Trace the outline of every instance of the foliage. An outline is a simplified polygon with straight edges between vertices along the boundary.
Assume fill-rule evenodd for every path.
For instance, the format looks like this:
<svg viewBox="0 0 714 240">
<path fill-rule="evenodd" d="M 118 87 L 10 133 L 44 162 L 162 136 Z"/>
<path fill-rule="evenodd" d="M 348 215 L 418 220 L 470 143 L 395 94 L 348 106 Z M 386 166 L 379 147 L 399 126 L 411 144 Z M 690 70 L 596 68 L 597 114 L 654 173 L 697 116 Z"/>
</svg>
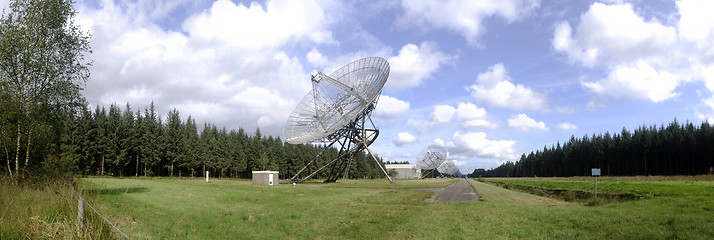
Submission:
<svg viewBox="0 0 714 240">
<path fill-rule="evenodd" d="M 59 138 L 61 153 L 58 158 L 53 158 L 52 162 L 66 171 L 89 175 L 132 176 L 176 176 L 205 177 L 205 172 L 209 171 L 211 176 L 222 178 L 251 178 L 253 170 L 278 170 L 282 179 L 291 178 L 299 169 L 316 156 L 319 151 L 326 150 L 308 170 L 312 171 L 334 159 L 338 154 L 338 150 L 321 145 L 301 144 L 284 144 L 280 138 L 261 134 L 258 128 L 251 137 L 244 129 L 228 130 L 206 122 L 199 134 L 195 120 L 190 116 L 182 122 L 178 109 L 172 109 L 164 120 L 156 114 L 153 103 L 148 107 L 134 112 L 128 103 L 124 109 L 115 104 L 111 105 L 108 112 L 104 107 L 98 106 L 92 111 L 86 106 L 71 114 L 66 114 L 61 123 L 64 127 Z M 350 171 L 350 178 L 380 178 L 384 177 L 376 164 L 363 153 L 356 155 Z M 315 175 L 314 178 L 325 178 L 328 172 L 324 171 Z M 307 176 L 310 172 L 306 170 L 301 176 Z"/>
<path fill-rule="evenodd" d="M 579 139 L 572 136 L 569 141 L 561 145 L 559 141 L 555 146 L 543 148 L 527 155 L 523 154 L 519 161 L 505 163 L 496 168 L 486 171 L 477 168 L 470 176 L 528 177 L 533 176 L 549 177 L 590 176 L 590 168 L 601 168 L 602 175 L 615 176 L 656 175 L 691 175 L 708 174 L 714 165 L 714 133 L 714 129 L 707 121 L 696 127 L 691 121 L 681 124 L 676 120 L 666 126 L 641 126 L 632 133 L 628 130 L 623 128 L 622 133 L 614 134 L 609 133 L 594 135 L 590 137 L 586 135 Z"/>
<path fill-rule="evenodd" d="M 90 52 L 89 36 L 81 32 L 73 20 L 75 13 L 69 0 L 12 0 L 9 5 L 10 11 L 3 14 L 0 20 L 0 111 L 3 115 L 0 119 L 0 126 L 3 136 L 0 140 L 8 166 L 12 155 L 15 161 L 14 169 L 16 174 L 20 171 L 20 160 L 24 157 L 24 167 L 39 163 L 41 158 L 49 153 L 57 153 L 57 133 L 60 128 L 57 124 L 61 115 L 78 106 L 83 102 L 80 92 L 89 76 L 88 67 L 92 64 L 84 59 L 84 54 Z"/>
</svg>

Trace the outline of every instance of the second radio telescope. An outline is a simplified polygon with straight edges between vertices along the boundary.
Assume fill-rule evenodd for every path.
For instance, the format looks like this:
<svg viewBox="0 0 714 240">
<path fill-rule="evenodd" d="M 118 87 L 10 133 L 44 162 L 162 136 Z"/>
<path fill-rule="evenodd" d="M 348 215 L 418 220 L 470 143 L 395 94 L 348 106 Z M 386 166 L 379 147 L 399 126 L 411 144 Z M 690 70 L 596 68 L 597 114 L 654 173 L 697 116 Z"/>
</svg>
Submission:
<svg viewBox="0 0 714 240">
<path fill-rule="evenodd" d="M 347 178 L 351 163 L 356 154 L 366 149 L 389 180 L 393 182 L 382 166 L 367 147 L 376 140 L 379 132 L 372 122 L 370 116 L 375 107 L 382 89 L 389 75 L 390 68 L 388 63 L 385 59 L 377 57 L 370 57 L 357 60 L 342 67 L 329 75 L 315 70 L 311 73 L 313 89 L 298 104 L 295 109 L 290 115 L 284 129 L 284 138 L 288 143 L 299 144 L 318 141 L 329 142 L 329 145 L 291 178 L 291 182 L 303 182 L 328 166 L 332 166 L 326 182 L 335 182 L 341 172 Z M 338 157 L 316 170 L 311 174 L 301 179 L 299 175 L 324 152 L 336 143 L 340 146 Z"/>
<path fill-rule="evenodd" d="M 432 176 L 435 168 L 436 169 L 443 164 L 448 157 L 449 153 L 445 147 L 438 145 L 429 145 L 426 152 L 427 153 L 419 154 L 417 158 L 418 163 L 422 169 L 426 170 L 422 176 L 422 178 L 427 177 L 431 172 Z"/>
</svg>

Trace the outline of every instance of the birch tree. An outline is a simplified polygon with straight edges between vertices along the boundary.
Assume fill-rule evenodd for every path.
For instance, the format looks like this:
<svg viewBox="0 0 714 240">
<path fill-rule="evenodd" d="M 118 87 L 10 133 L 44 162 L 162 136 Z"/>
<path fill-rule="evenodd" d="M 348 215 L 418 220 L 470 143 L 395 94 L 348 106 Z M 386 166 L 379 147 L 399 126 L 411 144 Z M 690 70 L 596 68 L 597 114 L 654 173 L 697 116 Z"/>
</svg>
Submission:
<svg viewBox="0 0 714 240">
<path fill-rule="evenodd" d="M 0 88 L 6 101 L 12 106 L 14 111 L 7 113 L 12 122 L 7 123 L 15 126 L 15 149 L 14 153 L 15 172 L 19 172 L 21 151 L 24 145 L 25 168 L 30 161 L 33 137 L 43 134 L 44 128 L 37 128 L 51 119 L 47 115 L 76 106 L 82 97 L 80 92 L 89 76 L 89 67 L 92 63 L 85 60 L 85 54 L 90 52 L 89 35 L 81 31 L 74 21 L 75 12 L 72 7 L 72 2 L 65 0 L 11 0 L 9 12 L 3 14 L 0 20 Z"/>
</svg>

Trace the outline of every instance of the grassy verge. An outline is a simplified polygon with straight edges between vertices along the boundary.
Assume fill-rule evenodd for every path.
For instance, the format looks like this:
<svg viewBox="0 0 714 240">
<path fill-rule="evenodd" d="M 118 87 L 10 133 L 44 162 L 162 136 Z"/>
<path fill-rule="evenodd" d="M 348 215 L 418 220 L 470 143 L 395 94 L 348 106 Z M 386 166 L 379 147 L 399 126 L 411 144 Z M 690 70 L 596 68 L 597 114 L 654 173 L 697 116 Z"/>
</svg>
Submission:
<svg viewBox="0 0 714 240">
<path fill-rule="evenodd" d="M 669 180 L 665 178 L 649 177 L 641 178 L 632 177 L 628 178 L 598 178 L 597 189 L 597 204 L 647 199 L 657 197 L 679 198 L 684 197 L 695 199 L 699 202 L 705 202 L 713 196 L 714 181 L 703 178 L 683 178 L 689 180 Z M 595 197 L 595 185 L 594 178 L 589 178 L 487 178 L 482 180 L 508 189 L 515 189 L 542 196 L 558 198 L 567 201 L 588 202 L 592 204 Z"/>
<path fill-rule="evenodd" d="M 73 182 L 72 178 L 61 178 L 45 179 L 40 181 L 11 184 L 8 179 L 0 179 L 0 239 L 104 239 L 112 237 L 112 232 L 102 219 L 90 212 L 89 208 L 85 208 L 85 227 L 80 227 L 77 221 L 78 198 L 71 193 Z"/>
<path fill-rule="evenodd" d="M 686 186 L 690 183 L 680 182 L 667 182 L 645 181 L 621 183 L 621 187 L 630 191 L 641 191 L 645 189 L 657 190 L 657 197 L 598 206 L 586 206 L 582 204 L 562 201 L 555 199 L 532 195 L 524 192 L 507 190 L 498 186 L 470 180 L 483 198 L 482 215 L 490 224 L 484 238 L 571 239 L 711 239 L 714 235 L 714 223 L 709 219 L 714 219 L 714 213 L 711 209 L 714 203 L 714 182 L 700 182 L 694 191 Z M 522 183 L 535 182 L 540 185 L 541 179 L 517 179 Z M 674 190 L 677 194 L 665 194 L 671 186 L 682 190 Z"/>
</svg>

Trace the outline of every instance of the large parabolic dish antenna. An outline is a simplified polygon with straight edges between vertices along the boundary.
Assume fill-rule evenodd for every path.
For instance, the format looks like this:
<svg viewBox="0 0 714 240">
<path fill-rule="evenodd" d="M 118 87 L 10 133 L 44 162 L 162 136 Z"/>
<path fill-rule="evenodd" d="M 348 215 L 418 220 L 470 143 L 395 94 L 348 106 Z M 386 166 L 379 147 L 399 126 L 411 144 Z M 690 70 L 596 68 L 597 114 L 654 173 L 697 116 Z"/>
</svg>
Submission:
<svg viewBox="0 0 714 240">
<path fill-rule="evenodd" d="M 417 161 L 420 166 L 424 171 L 422 178 L 427 176 L 431 173 L 433 178 L 434 169 L 436 169 L 444 163 L 448 157 L 449 153 L 446 147 L 438 145 L 431 145 L 427 147 L 426 152 L 417 156 Z"/>
<path fill-rule="evenodd" d="M 382 89 L 389 75 L 390 68 L 388 63 L 385 59 L 377 57 L 370 57 L 357 60 L 342 67 L 329 75 L 315 70 L 311 73 L 313 89 L 298 104 L 289 117 L 284 128 L 284 138 L 288 143 L 299 144 L 319 141 L 328 142 L 330 147 L 337 143 L 340 149 L 338 157 L 307 176 L 300 179 L 300 174 L 312 164 L 322 153 L 317 156 L 291 178 L 292 182 L 302 182 L 308 179 L 321 170 L 331 165 L 331 170 L 326 182 L 334 182 L 341 173 L 347 178 L 354 155 L 366 149 L 378 164 L 389 180 L 393 182 L 382 166 L 372 154 L 368 147 L 377 138 L 379 130 L 374 126 L 370 116 L 375 107 Z"/>
<path fill-rule="evenodd" d="M 287 142 L 295 144 L 306 143 L 324 139 L 355 120 L 360 115 L 371 112 L 389 75 L 390 68 L 388 63 L 385 59 L 377 57 L 370 57 L 355 61 L 337 70 L 328 76 L 316 70 L 312 72 L 313 90 L 303 98 L 289 117 L 284 129 L 284 136 Z"/>
</svg>

